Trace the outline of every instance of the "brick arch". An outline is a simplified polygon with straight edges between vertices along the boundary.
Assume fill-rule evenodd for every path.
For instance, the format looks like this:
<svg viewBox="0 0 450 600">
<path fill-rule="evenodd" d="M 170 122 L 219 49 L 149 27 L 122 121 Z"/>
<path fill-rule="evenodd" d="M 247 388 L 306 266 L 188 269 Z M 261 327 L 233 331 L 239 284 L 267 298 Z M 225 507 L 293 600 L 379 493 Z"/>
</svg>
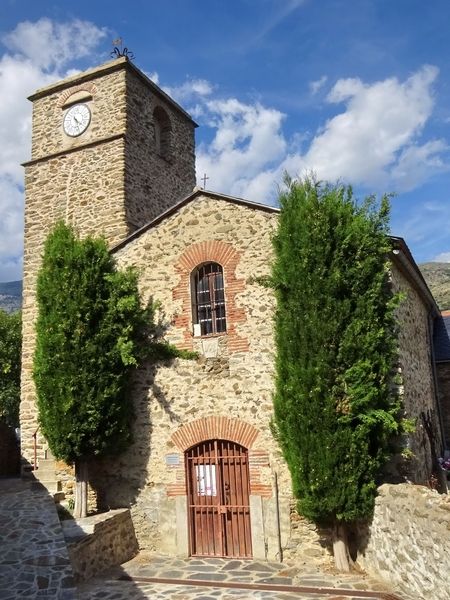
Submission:
<svg viewBox="0 0 450 600">
<path fill-rule="evenodd" d="M 181 426 L 170 438 L 180 450 L 185 451 L 193 446 L 210 439 L 222 439 L 231 441 L 239 444 L 247 449 L 251 449 L 259 433 L 257 429 L 252 425 L 246 422 L 236 418 L 231 418 L 224 416 L 209 416 L 188 423 Z"/>
<path fill-rule="evenodd" d="M 224 273 L 227 326 L 227 333 L 218 335 L 226 335 L 228 342 L 228 348 L 229 352 L 247 351 L 249 347 L 248 340 L 237 334 L 236 326 L 246 320 L 245 310 L 236 304 L 236 296 L 245 289 L 245 280 L 236 277 L 236 271 L 241 255 L 231 244 L 217 240 L 209 240 L 192 244 L 181 255 L 175 265 L 175 269 L 180 277 L 179 282 L 172 292 L 174 300 L 181 300 L 182 306 L 180 314 L 176 315 L 173 321 L 173 325 L 183 331 L 183 343 L 178 344 L 180 348 L 193 349 L 191 289 L 191 272 L 198 266 L 207 262 L 214 262 L 221 265 Z"/>
<path fill-rule="evenodd" d="M 254 426 L 240 419 L 223 416 L 209 416 L 192 421 L 179 427 L 172 435 L 170 439 L 183 454 L 190 448 L 204 441 L 212 439 L 222 439 L 236 442 L 248 450 L 250 483 L 250 493 L 268 498 L 272 497 L 272 486 L 267 481 L 267 471 L 270 467 L 269 454 L 260 445 L 264 443 L 262 439 L 255 445 L 259 432 Z M 168 496 L 182 496 L 186 494 L 186 473 L 184 461 L 180 461 L 177 465 L 168 468 L 173 469 L 173 482 L 166 484 L 166 492 Z M 265 469 L 265 477 L 262 476 Z"/>
<path fill-rule="evenodd" d="M 59 96 L 57 104 L 59 108 L 63 107 L 68 98 L 74 94 L 78 92 L 84 91 L 90 93 L 93 97 L 97 91 L 95 84 L 90 82 L 87 82 L 70 88 L 61 93 L 61 95 Z"/>
<path fill-rule="evenodd" d="M 231 244 L 216 240 L 210 240 L 193 244 L 186 249 L 180 258 L 178 263 L 178 267 L 191 272 L 199 265 L 206 262 L 217 262 L 223 267 L 230 267 L 235 269 L 240 259 L 240 254 L 235 250 Z"/>
</svg>

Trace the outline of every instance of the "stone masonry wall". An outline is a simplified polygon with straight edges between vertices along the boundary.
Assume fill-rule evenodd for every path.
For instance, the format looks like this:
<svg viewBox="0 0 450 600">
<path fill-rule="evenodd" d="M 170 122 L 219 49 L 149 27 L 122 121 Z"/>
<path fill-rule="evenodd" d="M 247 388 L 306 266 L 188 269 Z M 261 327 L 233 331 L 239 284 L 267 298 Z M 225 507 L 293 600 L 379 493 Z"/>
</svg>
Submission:
<svg viewBox="0 0 450 600">
<path fill-rule="evenodd" d="M 73 225 L 83 234 L 103 234 L 114 243 L 126 236 L 128 231 L 125 219 L 124 200 L 124 144 L 123 135 L 125 131 L 125 76 L 123 70 L 105 74 L 100 68 L 96 86 L 91 81 L 79 84 L 78 78 L 70 78 L 62 88 L 53 86 L 33 100 L 32 160 L 25 165 L 25 214 L 23 304 L 23 333 L 21 415 L 21 438 L 22 454 L 29 463 L 33 461 L 33 434 L 37 429 L 37 414 L 34 384 L 32 378 L 32 367 L 35 344 L 36 296 L 36 280 L 46 236 L 56 221 L 62 219 Z M 91 123 L 83 135 L 73 138 L 64 133 L 62 125 L 66 103 L 81 93 L 85 95 L 92 114 Z M 38 456 L 42 456 L 45 440 L 38 434 Z"/>
<path fill-rule="evenodd" d="M 191 193 L 195 185 L 195 144 L 194 135 L 195 125 L 184 113 L 175 109 L 172 104 L 150 91 L 146 83 L 132 70 L 128 70 L 126 82 L 127 88 L 127 107 L 126 164 L 127 219 L 134 229 L 143 225 L 162 213 L 184 197 Z M 170 142 L 170 155 L 164 158 L 157 153 L 154 129 L 154 119 L 153 112 L 156 106 L 163 108 L 170 120 L 171 125 Z"/>
<path fill-rule="evenodd" d="M 269 274 L 271 251 L 271 238 L 277 214 L 200 196 L 117 252 L 119 266 L 136 265 L 140 271 L 141 292 L 145 303 L 152 299 L 161 303 L 161 326 L 170 342 L 182 346 L 189 337 L 200 356 L 197 360 L 175 360 L 171 363 L 145 366 L 136 374 L 133 391 L 135 416 L 132 447 L 114 461 L 100 461 L 91 482 L 97 493 L 100 504 L 106 507 L 130 506 L 140 547 L 173 554 L 180 553 L 180 536 L 186 535 L 187 522 L 178 522 L 180 503 L 186 505 L 186 489 L 184 465 L 184 451 L 194 438 L 187 431 L 202 421 L 206 438 L 218 436 L 217 427 L 243 431 L 249 428 L 257 433 L 246 444 L 250 449 L 250 492 L 263 516 L 262 527 L 267 558 L 277 557 L 278 545 L 273 480 L 275 471 L 278 476 L 282 547 L 289 546 L 291 535 L 290 511 L 291 489 L 289 473 L 268 427 L 272 414 L 273 367 L 274 351 L 272 326 L 273 298 L 271 292 L 255 282 L 253 278 Z M 234 303 L 239 318 L 234 321 L 233 313 L 227 313 L 227 328 L 235 327 L 237 337 L 247 341 L 240 351 L 230 348 L 228 334 L 197 339 L 192 336 L 192 317 L 190 305 L 178 292 L 182 288 L 189 290 L 191 273 L 178 267 L 190 249 L 208 245 L 212 254 L 227 247 L 230 256 L 238 257 L 233 263 L 234 280 L 244 282 L 235 292 Z M 318 534 L 303 521 L 295 527 L 303 530 L 303 539 L 318 540 Z M 225 294 L 228 306 L 230 273 L 225 267 Z M 174 460 L 167 464 L 168 455 Z"/>
<path fill-rule="evenodd" d="M 440 404 L 443 423 L 446 444 L 448 449 L 450 446 L 450 362 L 437 363 L 437 372 Z"/>
<path fill-rule="evenodd" d="M 77 581 L 85 581 L 112 567 L 117 566 L 133 558 L 137 553 L 138 547 L 129 510 L 123 509 L 84 518 L 84 519 L 62 521 L 62 526 L 74 575 Z"/>
<path fill-rule="evenodd" d="M 400 478 L 406 478 L 415 483 L 428 483 L 432 472 L 432 453 L 431 444 L 424 419 L 431 422 L 436 438 L 435 445 L 439 446 L 440 439 L 436 400 L 436 393 L 432 365 L 431 341 L 428 318 L 428 310 L 421 299 L 418 292 L 402 271 L 392 264 L 392 279 L 394 292 L 402 292 L 404 297 L 396 311 L 399 325 L 399 371 L 402 381 L 400 388 L 404 407 L 404 416 L 415 421 L 415 429 L 406 442 L 411 457 L 403 461 L 399 456 L 391 465 Z"/>
<path fill-rule="evenodd" d="M 450 495 L 441 495 L 425 487 L 408 484 L 386 485 L 379 487 L 373 520 L 368 530 L 360 532 L 362 549 L 358 557 L 358 563 L 366 570 L 377 577 L 382 577 L 391 585 L 417 598 L 424 600 L 449 600 L 450 596 L 449 584 L 450 556 L 448 545 L 450 526 Z"/>
<path fill-rule="evenodd" d="M 177 346 L 193 348 L 199 352 L 200 359 L 192 361 L 176 359 L 171 364 L 147 365 L 136 374 L 133 395 L 136 415 L 133 446 L 114 462 L 101 461 L 91 482 L 105 507 L 130 506 L 140 546 L 175 554 L 181 548 L 178 537 L 187 524 L 178 522 L 180 502 L 186 504 L 186 487 L 183 463 L 185 447 L 176 443 L 178 432 L 190 424 L 214 418 L 229 418 L 254 427 L 258 433 L 250 452 L 261 452 L 261 464 L 256 466 L 254 483 L 264 516 L 262 526 L 267 557 L 277 558 L 276 507 L 273 482 L 277 472 L 280 494 L 281 541 L 286 555 L 292 560 L 306 551 L 325 555 L 327 532 L 321 532 L 292 511 L 290 476 L 269 428 L 272 413 L 273 365 L 274 352 L 272 327 L 273 299 L 270 291 L 255 283 L 255 277 L 268 275 L 271 258 L 270 238 L 276 221 L 276 214 L 210 198 L 206 195 L 198 197 L 116 252 L 120 266 L 134 265 L 139 268 L 143 301 L 156 300 L 161 304 L 160 324 L 166 338 Z M 403 328 L 400 344 L 405 406 L 408 416 L 418 416 L 424 407 L 433 407 L 433 386 L 427 346 L 427 314 L 418 295 L 402 274 L 394 269 L 394 284 L 407 291 L 407 297 L 398 312 Z M 224 269 L 226 303 L 233 311 L 228 316 L 227 335 L 193 337 L 190 291 L 190 271 L 198 261 L 217 260 L 221 254 Z M 410 475 L 419 480 L 428 477 L 429 451 L 421 437 L 411 444 L 417 456 L 427 461 L 423 469 L 419 461 L 409 465 Z M 241 342 L 237 352 L 231 343 L 233 331 Z M 166 464 L 169 456 L 178 464 Z"/>
<path fill-rule="evenodd" d="M 126 59 L 119 59 L 88 72 L 83 73 L 38 91 L 33 97 L 33 123 L 32 160 L 26 164 L 25 179 L 26 194 L 23 305 L 23 350 L 21 420 L 22 454 L 30 464 L 33 459 L 33 435 L 37 429 L 37 416 L 32 370 L 35 341 L 34 331 L 37 309 L 35 296 L 36 280 L 46 236 L 54 223 L 61 219 L 74 226 L 81 235 L 104 235 L 111 247 L 189 192 L 195 183 L 193 123 L 175 107 L 173 119 L 173 149 L 180 157 L 170 165 L 171 175 L 159 165 L 161 159 L 156 156 L 149 115 L 156 98 L 154 91 L 139 79 Z M 82 135 L 73 138 L 64 133 L 62 123 L 66 108 L 78 100 L 89 105 L 92 114 L 90 125 Z M 42 456 L 45 440 L 38 434 L 38 456 Z M 151 180 L 160 186 L 157 194 L 147 183 Z"/>
<path fill-rule="evenodd" d="M 77 75 L 66 80 L 63 86 L 56 84 L 44 89 L 33 102 L 32 143 L 31 160 L 37 160 L 62 151 L 69 151 L 110 137 L 119 134 L 125 134 L 126 120 L 126 94 L 125 89 L 126 81 L 124 68 L 119 68 L 112 72 L 107 72 L 103 66 L 92 70 L 92 80 L 80 84 L 79 80 L 83 74 Z M 63 132 L 62 123 L 64 115 L 72 97 L 76 98 L 81 89 L 85 90 L 86 99 L 81 101 L 87 103 L 91 112 L 91 121 L 89 127 L 82 135 L 75 137 L 68 136 Z"/>
</svg>

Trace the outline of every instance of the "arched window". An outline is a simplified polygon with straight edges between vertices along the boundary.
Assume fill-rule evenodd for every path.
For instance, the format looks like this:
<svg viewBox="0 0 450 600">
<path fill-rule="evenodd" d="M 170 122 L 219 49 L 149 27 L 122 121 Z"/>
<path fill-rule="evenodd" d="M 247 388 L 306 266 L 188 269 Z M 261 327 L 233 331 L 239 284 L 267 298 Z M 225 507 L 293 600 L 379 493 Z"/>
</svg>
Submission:
<svg viewBox="0 0 450 600">
<path fill-rule="evenodd" d="M 207 335 L 211 334 L 222 333 L 226 331 L 226 317 L 224 287 L 223 269 L 219 264 L 210 262 L 202 265 L 194 271 L 192 280 L 193 290 L 192 289 L 193 309 L 194 334 L 199 335 Z"/>
<path fill-rule="evenodd" d="M 166 159 L 170 156 L 171 146 L 171 131 L 172 131 L 170 119 L 165 110 L 162 107 L 158 106 L 154 109 L 153 115 L 154 123 L 154 133 L 156 152 L 158 155 Z"/>
</svg>

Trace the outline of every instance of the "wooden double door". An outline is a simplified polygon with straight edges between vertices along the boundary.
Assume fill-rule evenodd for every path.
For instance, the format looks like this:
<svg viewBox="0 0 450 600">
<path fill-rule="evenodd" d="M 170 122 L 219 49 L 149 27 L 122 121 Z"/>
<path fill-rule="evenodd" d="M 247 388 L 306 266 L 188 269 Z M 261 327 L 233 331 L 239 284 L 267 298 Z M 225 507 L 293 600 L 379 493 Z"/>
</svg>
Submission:
<svg viewBox="0 0 450 600">
<path fill-rule="evenodd" d="M 203 442 L 188 450 L 185 455 L 187 476 L 190 554 L 194 556 L 214 556 L 247 558 L 252 556 L 250 520 L 248 450 L 236 443 L 225 440 L 214 439 Z"/>
</svg>

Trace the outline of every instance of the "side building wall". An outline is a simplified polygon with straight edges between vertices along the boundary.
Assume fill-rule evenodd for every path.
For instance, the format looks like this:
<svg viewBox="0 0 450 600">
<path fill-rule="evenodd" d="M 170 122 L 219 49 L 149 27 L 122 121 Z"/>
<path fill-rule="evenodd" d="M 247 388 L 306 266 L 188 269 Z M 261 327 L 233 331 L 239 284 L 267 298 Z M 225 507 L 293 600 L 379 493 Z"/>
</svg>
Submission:
<svg viewBox="0 0 450 600">
<path fill-rule="evenodd" d="M 402 396 L 404 417 L 413 421 L 415 429 L 405 440 L 407 453 L 404 460 L 399 454 L 392 462 L 391 467 L 398 480 L 407 479 L 415 483 L 425 484 L 429 482 L 433 469 L 433 454 L 438 453 L 442 444 L 439 420 L 439 410 L 437 404 L 437 392 L 433 369 L 432 336 L 430 329 L 430 309 L 424 302 L 418 290 L 402 270 L 393 263 L 391 272 L 394 292 L 403 294 L 397 312 L 399 331 L 399 390 Z"/>
<path fill-rule="evenodd" d="M 195 124 L 183 111 L 174 109 L 173 105 L 163 97 L 149 90 L 149 85 L 135 69 L 129 67 L 126 72 L 126 91 L 127 113 L 125 161 L 125 179 L 127 220 L 132 231 L 146 224 L 192 192 L 195 185 L 195 143 L 194 136 Z M 154 110 L 158 107 L 164 111 L 170 122 L 170 151 L 164 156 L 158 154 L 155 136 Z"/>
<path fill-rule="evenodd" d="M 450 361 L 444 362 L 437 363 L 436 367 L 438 380 L 439 399 L 441 410 L 444 432 L 445 440 L 447 448 L 450 449 Z"/>
</svg>

